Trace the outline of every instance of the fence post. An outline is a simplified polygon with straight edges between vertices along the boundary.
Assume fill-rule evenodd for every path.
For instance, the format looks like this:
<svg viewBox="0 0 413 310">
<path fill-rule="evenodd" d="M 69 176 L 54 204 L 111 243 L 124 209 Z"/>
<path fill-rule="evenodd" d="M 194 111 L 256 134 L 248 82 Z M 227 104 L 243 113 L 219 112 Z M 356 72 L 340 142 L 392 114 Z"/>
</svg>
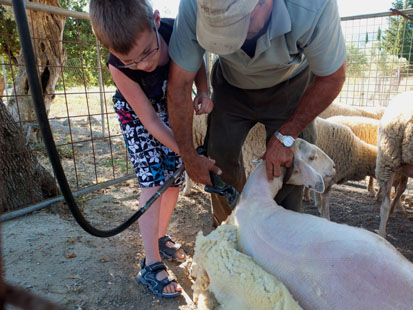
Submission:
<svg viewBox="0 0 413 310">
<path fill-rule="evenodd" d="M 100 44 L 99 40 L 96 40 L 97 44 L 97 57 L 99 84 L 100 106 L 101 104 L 101 113 L 102 133 L 103 138 L 105 136 L 105 132 L 104 113 L 104 106 L 103 89 L 102 84 L 103 86 L 103 79 L 101 63 Z"/>
</svg>

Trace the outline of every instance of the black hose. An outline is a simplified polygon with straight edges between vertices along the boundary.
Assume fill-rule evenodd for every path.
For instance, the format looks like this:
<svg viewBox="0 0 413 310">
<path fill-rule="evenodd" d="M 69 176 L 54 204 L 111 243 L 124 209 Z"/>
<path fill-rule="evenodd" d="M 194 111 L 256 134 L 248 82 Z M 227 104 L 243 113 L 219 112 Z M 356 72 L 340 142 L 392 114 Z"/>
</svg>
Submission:
<svg viewBox="0 0 413 310">
<path fill-rule="evenodd" d="M 105 231 L 97 229 L 91 225 L 83 216 L 73 196 L 60 161 L 59 155 L 57 151 L 46 112 L 42 93 L 37 71 L 37 66 L 31 39 L 24 0 L 13 0 L 12 2 L 16 22 L 22 47 L 26 70 L 30 89 L 40 129 L 48 155 L 61 191 L 64 197 L 68 207 L 77 222 L 85 231 L 94 236 L 104 238 L 113 236 L 123 231 L 136 221 L 152 204 L 174 181 L 184 170 L 183 164 L 146 203 L 146 204 L 124 223 L 113 229 Z"/>
</svg>

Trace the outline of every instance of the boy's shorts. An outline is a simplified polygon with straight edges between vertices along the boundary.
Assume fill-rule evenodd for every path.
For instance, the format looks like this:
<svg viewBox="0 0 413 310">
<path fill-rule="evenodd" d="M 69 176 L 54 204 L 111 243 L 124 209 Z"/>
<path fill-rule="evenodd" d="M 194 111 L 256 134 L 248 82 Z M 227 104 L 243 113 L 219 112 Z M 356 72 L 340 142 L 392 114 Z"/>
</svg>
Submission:
<svg viewBox="0 0 413 310">
<path fill-rule="evenodd" d="M 163 145 L 148 132 L 127 102 L 114 96 L 113 99 L 115 112 L 117 113 L 120 125 L 129 154 L 132 163 L 138 180 L 139 185 L 143 188 L 150 187 L 162 186 L 183 163 L 180 157 L 170 149 Z M 163 123 L 170 127 L 168 117 L 167 109 L 165 104 L 157 103 L 153 103 L 156 113 Z M 184 174 L 181 174 L 175 181 L 172 186 L 178 186 L 182 184 L 184 180 Z"/>
</svg>

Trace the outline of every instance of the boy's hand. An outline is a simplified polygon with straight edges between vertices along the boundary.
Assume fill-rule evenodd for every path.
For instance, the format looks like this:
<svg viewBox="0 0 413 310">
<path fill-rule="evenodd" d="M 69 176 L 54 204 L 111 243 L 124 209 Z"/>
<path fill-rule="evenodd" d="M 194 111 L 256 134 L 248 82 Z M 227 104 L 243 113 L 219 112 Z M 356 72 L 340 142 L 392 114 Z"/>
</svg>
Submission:
<svg viewBox="0 0 413 310">
<path fill-rule="evenodd" d="M 207 114 L 211 112 L 214 106 L 214 105 L 207 92 L 199 92 L 195 97 L 193 101 L 194 108 L 196 115 Z"/>
</svg>

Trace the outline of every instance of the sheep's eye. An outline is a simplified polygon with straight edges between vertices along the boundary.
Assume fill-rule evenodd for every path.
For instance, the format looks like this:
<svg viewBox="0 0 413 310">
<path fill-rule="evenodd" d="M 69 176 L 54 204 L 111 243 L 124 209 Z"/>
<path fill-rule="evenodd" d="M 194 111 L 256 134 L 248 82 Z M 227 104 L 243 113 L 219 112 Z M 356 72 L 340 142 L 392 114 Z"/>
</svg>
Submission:
<svg viewBox="0 0 413 310">
<path fill-rule="evenodd" d="M 315 160 L 315 156 L 310 156 L 308 159 L 311 161 Z"/>
</svg>

